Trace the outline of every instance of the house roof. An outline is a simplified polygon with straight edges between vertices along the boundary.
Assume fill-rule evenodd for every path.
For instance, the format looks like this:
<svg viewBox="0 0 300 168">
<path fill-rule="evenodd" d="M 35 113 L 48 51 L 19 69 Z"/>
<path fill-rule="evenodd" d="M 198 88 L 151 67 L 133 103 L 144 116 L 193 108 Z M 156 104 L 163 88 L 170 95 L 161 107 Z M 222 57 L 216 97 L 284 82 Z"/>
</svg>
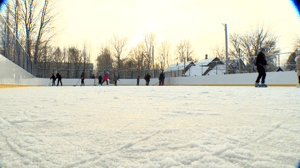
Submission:
<svg viewBox="0 0 300 168">
<path fill-rule="evenodd" d="M 199 66 L 203 66 L 201 65 L 206 66 L 213 61 L 216 57 L 211 57 L 213 58 L 209 58 L 207 59 L 201 60 L 195 63 L 195 65 Z"/>
<path fill-rule="evenodd" d="M 166 69 L 163 71 L 166 72 L 178 70 L 183 70 L 184 68 L 184 62 L 180 62 L 180 64 L 179 62 L 177 66 L 177 63 L 171 65 Z M 191 63 L 193 62 L 191 61 L 187 61 L 185 64 L 185 66 L 187 66 Z"/>
<path fill-rule="evenodd" d="M 190 69 L 186 71 L 185 75 L 188 76 L 202 76 L 202 74 L 210 67 L 206 66 L 201 67 L 199 66 L 193 66 L 189 68 Z"/>
</svg>

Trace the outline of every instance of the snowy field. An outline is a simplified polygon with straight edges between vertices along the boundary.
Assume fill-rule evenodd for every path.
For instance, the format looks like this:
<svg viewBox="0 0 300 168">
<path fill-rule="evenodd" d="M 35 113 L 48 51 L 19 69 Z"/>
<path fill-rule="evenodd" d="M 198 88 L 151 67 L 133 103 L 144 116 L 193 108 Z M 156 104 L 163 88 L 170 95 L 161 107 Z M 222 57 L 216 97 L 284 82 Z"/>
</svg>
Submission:
<svg viewBox="0 0 300 168">
<path fill-rule="evenodd" d="M 178 86 L 144 86 L 76 87 L 37 87 L 0 89 L 0 165 L 4 168 L 20 168 L 24 167 L 43 168 L 59 168 L 122 167 L 154 168 L 167 167 L 224 168 L 295 168 L 300 156 L 300 89 L 293 87 L 273 87 L 265 88 L 243 87 L 206 87 L 194 86 L 188 87 Z"/>
</svg>

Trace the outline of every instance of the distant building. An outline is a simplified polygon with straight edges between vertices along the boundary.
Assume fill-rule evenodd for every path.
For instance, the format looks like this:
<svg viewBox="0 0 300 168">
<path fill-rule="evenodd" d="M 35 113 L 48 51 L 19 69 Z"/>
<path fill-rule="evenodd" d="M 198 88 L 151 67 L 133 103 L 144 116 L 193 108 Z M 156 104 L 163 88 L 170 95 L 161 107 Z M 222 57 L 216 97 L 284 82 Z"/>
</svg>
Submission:
<svg viewBox="0 0 300 168">
<path fill-rule="evenodd" d="M 170 65 L 164 72 L 166 77 L 173 77 L 192 76 L 196 76 L 213 75 L 213 70 L 218 69 L 215 71 L 217 75 L 219 70 L 219 74 L 225 73 L 220 71 L 222 71 L 222 65 L 224 65 L 224 64 L 220 59 L 216 57 L 208 58 L 206 56 L 206 59 L 194 63 L 191 61 L 185 63 L 186 66 L 184 68 L 184 62 L 182 62 Z M 220 67 L 219 69 L 217 68 Z"/>
</svg>

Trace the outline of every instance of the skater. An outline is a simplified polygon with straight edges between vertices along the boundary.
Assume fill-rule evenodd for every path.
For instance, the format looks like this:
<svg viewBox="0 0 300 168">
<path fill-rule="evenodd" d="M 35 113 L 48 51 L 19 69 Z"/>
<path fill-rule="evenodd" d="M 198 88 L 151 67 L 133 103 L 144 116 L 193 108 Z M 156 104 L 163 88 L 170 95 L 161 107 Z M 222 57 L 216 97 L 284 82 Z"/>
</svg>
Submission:
<svg viewBox="0 0 300 168">
<path fill-rule="evenodd" d="M 59 86 L 59 81 L 61 83 L 61 87 L 62 85 L 63 87 L 61 79 L 61 76 L 58 72 L 56 75 L 57 80 L 58 78 L 57 86 Z"/>
<path fill-rule="evenodd" d="M 140 76 L 138 76 L 137 79 L 137 86 L 139 86 Z"/>
<path fill-rule="evenodd" d="M 85 71 L 83 69 L 81 76 L 81 86 L 85 86 L 84 80 L 85 76 Z"/>
<path fill-rule="evenodd" d="M 146 86 L 149 86 L 151 76 L 150 76 L 148 72 L 145 76 L 146 84 Z"/>
<path fill-rule="evenodd" d="M 99 82 L 98 86 L 101 85 L 102 87 L 102 79 L 103 79 L 101 75 L 100 74 L 98 78 Z"/>
<path fill-rule="evenodd" d="M 56 78 L 53 73 L 50 79 L 51 80 L 52 78 L 52 86 L 56 86 L 55 85 Z"/>
<path fill-rule="evenodd" d="M 261 50 L 257 56 L 255 62 L 255 66 L 258 72 L 258 76 L 255 82 L 255 87 L 261 86 L 263 87 L 267 87 L 267 85 L 265 83 L 265 79 L 266 75 L 265 66 L 269 64 L 267 64 L 265 53 L 267 51 L 263 48 L 261 48 Z M 259 85 L 259 82 L 261 78 L 261 85 Z"/>
<path fill-rule="evenodd" d="M 106 72 L 103 78 L 103 80 L 102 85 L 106 80 L 107 87 L 109 85 L 108 80 L 109 74 L 110 73 Z"/>
<path fill-rule="evenodd" d="M 114 75 L 114 82 L 116 87 L 117 85 L 117 81 L 119 80 L 118 76 L 115 75 L 115 72 Z"/>
<path fill-rule="evenodd" d="M 159 77 L 159 85 L 162 86 L 163 85 L 164 75 L 163 71 L 162 71 Z"/>
<path fill-rule="evenodd" d="M 296 54 L 296 59 L 295 57 L 296 63 L 296 70 L 295 70 L 297 74 L 298 78 L 298 81 L 297 88 L 300 88 L 300 51 L 297 51 Z"/>
</svg>

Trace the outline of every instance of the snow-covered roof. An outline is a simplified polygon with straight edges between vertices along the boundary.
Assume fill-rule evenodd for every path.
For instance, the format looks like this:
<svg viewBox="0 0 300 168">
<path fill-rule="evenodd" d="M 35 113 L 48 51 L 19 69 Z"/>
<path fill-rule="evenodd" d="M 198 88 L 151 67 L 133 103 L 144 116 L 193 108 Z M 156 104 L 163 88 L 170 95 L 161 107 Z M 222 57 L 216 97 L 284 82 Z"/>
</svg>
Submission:
<svg viewBox="0 0 300 168">
<path fill-rule="evenodd" d="M 199 66 L 203 66 L 201 65 L 206 66 L 210 63 L 210 62 L 214 60 L 216 57 L 211 57 L 213 58 L 209 58 L 207 59 L 201 60 L 195 63 L 195 65 Z"/>
<path fill-rule="evenodd" d="M 170 65 L 166 70 L 165 68 L 164 72 L 168 72 L 178 70 L 183 70 L 184 68 L 184 62 L 180 62 L 180 64 L 179 62 L 177 66 L 177 63 Z M 187 61 L 186 63 L 185 61 L 185 66 L 187 66 L 193 61 Z"/>
<path fill-rule="evenodd" d="M 209 68 L 207 67 L 193 66 L 191 66 L 187 72 L 186 70 L 185 76 L 202 76 L 202 74 Z"/>
</svg>

